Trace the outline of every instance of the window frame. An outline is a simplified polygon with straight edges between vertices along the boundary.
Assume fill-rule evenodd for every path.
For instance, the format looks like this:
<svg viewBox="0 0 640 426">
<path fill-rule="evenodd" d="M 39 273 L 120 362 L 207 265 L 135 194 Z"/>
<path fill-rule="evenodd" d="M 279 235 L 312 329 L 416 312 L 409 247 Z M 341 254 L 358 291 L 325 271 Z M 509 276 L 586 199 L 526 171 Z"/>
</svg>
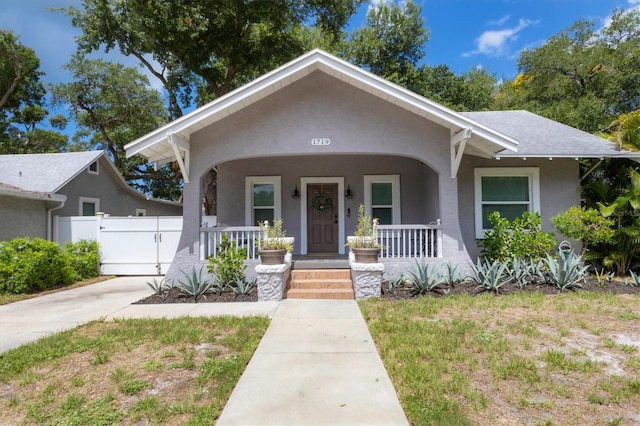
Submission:
<svg viewBox="0 0 640 426">
<path fill-rule="evenodd" d="M 88 174 L 99 175 L 99 164 L 98 160 L 96 160 L 87 167 Z M 92 170 L 92 167 L 95 163 L 95 170 Z"/>
<path fill-rule="evenodd" d="M 138 217 L 147 217 L 146 208 L 136 208 L 135 212 L 135 216 Z"/>
<path fill-rule="evenodd" d="M 94 217 L 99 211 L 100 213 L 100 199 L 98 198 L 92 197 L 88 197 L 80 196 L 79 199 L 79 216 L 84 216 L 83 205 L 85 203 L 90 203 L 95 205 L 95 213 Z M 88 216 L 86 217 L 90 217 L 92 216 Z"/>
<path fill-rule="evenodd" d="M 245 226 L 257 226 L 257 222 L 254 221 L 254 208 L 253 189 L 255 184 L 274 184 L 274 220 L 281 218 L 281 176 L 247 176 L 245 179 Z"/>
<path fill-rule="evenodd" d="M 392 187 L 392 205 L 390 206 L 392 210 L 392 224 L 397 225 L 401 224 L 401 199 L 400 174 L 394 174 L 390 175 L 364 175 L 364 201 L 365 211 L 372 217 L 373 207 L 390 207 L 388 206 L 372 206 L 372 183 L 391 183 Z"/>
<path fill-rule="evenodd" d="M 528 211 L 540 213 L 540 172 L 538 167 L 492 167 L 488 168 L 474 168 L 474 203 L 475 231 L 477 239 L 484 239 L 486 232 L 490 229 L 483 229 L 482 207 L 486 204 L 509 204 L 528 205 Z M 529 202 L 508 202 L 510 201 L 485 203 L 482 200 L 482 177 L 528 177 L 529 198 Z"/>
</svg>

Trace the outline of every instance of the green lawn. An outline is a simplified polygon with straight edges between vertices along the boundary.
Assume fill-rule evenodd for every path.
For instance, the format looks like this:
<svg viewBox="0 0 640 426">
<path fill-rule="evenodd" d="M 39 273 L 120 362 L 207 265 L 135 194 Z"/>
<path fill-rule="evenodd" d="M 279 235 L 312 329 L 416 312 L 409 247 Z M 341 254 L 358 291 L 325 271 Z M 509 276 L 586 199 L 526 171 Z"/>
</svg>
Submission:
<svg viewBox="0 0 640 426">
<path fill-rule="evenodd" d="M 415 425 L 498 425 L 505 424 L 594 425 L 628 425 L 640 422 L 640 299 L 635 295 L 619 296 L 584 292 L 553 295 L 524 293 L 498 297 L 488 294 L 475 297 L 461 296 L 395 301 L 385 299 L 369 300 L 360 304 L 379 351 L 397 391 L 410 422 Z"/>
<path fill-rule="evenodd" d="M 116 423 L 133 424 L 212 424 L 219 415 L 268 326 L 269 320 L 265 318 L 189 318 L 149 320 L 96 321 L 69 331 L 59 333 L 0 355 L 0 424 L 65 424 L 108 425 Z"/>
</svg>

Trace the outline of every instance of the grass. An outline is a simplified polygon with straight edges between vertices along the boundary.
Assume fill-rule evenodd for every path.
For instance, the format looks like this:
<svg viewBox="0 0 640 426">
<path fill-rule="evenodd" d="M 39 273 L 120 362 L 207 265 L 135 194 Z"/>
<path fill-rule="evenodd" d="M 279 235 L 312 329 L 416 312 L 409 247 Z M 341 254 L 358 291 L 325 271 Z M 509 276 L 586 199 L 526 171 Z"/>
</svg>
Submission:
<svg viewBox="0 0 640 426">
<path fill-rule="evenodd" d="M 113 322 L 95 321 L 75 329 L 58 333 L 0 355 L 0 394 L 11 396 L 0 400 L 0 424 L 116 424 L 212 424 L 220 413 L 268 325 L 267 318 L 182 318 L 175 319 L 150 319 L 122 320 Z"/>
<path fill-rule="evenodd" d="M 555 295 L 520 293 L 497 297 L 489 294 L 473 297 L 467 295 L 395 301 L 384 299 L 373 299 L 361 302 L 360 306 L 410 423 L 416 425 L 568 424 L 634 424 L 640 400 L 640 359 L 634 345 L 615 343 L 615 335 L 640 336 L 640 325 L 634 313 L 640 312 L 640 297 L 578 292 Z M 608 354 L 611 358 L 597 358 L 595 354 Z"/>
<path fill-rule="evenodd" d="M 44 295 L 58 292 L 93 284 L 114 278 L 114 276 L 99 276 L 74 283 L 70 285 L 35 293 L 24 293 L 20 294 L 0 293 L 0 305 L 3 305 L 20 301 L 25 300 Z"/>
</svg>

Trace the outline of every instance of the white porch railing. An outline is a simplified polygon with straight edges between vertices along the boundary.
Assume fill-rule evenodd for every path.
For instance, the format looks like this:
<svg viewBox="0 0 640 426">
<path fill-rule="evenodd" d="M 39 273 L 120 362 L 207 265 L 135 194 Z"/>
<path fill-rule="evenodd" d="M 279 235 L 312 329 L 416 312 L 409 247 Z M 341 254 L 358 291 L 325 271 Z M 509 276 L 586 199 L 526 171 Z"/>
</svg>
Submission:
<svg viewBox="0 0 640 426">
<path fill-rule="evenodd" d="M 261 233 L 259 226 L 239 226 L 237 227 L 204 227 L 200 228 L 200 254 L 201 260 L 205 260 L 211 257 L 216 257 L 220 243 L 223 235 L 227 235 L 230 243 L 235 244 L 239 247 L 247 249 L 247 260 L 258 260 L 258 250 Z"/>
<path fill-rule="evenodd" d="M 442 228 L 439 219 L 436 224 L 424 225 L 418 224 L 396 225 L 378 225 L 378 241 L 382 246 L 380 258 L 411 258 L 415 257 L 432 258 L 438 258 L 442 257 Z"/>
<path fill-rule="evenodd" d="M 382 245 L 381 258 L 412 258 L 416 257 L 433 258 L 442 257 L 442 227 L 439 220 L 437 224 L 423 225 L 419 224 L 397 225 L 378 225 L 378 241 Z M 262 236 L 259 226 L 239 226 L 235 227 L 200 227 L 200 251 L 201 261 L 216 256 L 223 235 L 227 235 L 230 243 L 235 244 L 242 248 L 247 248 L 247 260 L 257 260 L 259 243 Z"/>
</svg>

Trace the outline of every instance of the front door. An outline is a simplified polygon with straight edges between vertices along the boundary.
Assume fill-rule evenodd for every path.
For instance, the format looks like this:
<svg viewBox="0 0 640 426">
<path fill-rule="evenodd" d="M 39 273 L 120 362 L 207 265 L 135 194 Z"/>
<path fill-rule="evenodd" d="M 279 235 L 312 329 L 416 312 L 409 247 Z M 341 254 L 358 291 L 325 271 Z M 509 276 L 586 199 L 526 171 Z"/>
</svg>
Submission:
<svg viewBox="0 0 640 426">
<path fill-rule="evenodd" d="M 309 184 L 307 187 L 307 211 L 308 253 L 312 254 L 317 253 L 327 253 L 336 254 L 338 250 L 338 184 Z"/>
</svg>

